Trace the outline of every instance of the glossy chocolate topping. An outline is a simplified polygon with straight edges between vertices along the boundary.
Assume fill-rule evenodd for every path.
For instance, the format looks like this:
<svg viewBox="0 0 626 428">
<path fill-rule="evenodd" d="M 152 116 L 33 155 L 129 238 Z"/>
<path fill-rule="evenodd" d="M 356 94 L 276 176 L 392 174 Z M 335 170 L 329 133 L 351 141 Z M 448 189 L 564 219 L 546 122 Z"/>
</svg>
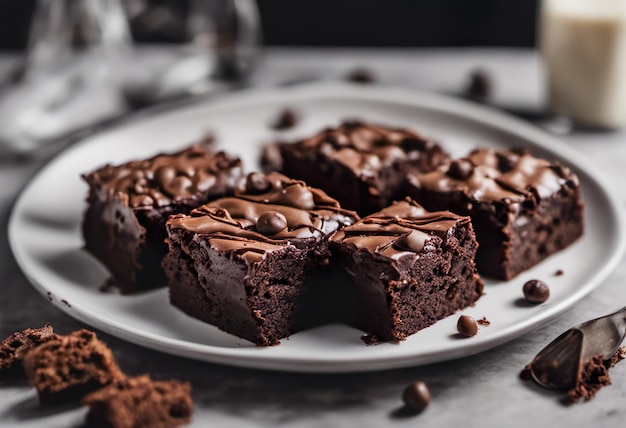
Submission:
<svg viewBox="0 0 626 428">
<path fill-rule="evenodd" d="M 421 153 L 435 148 L 436 144 L 422 136 L 406 129 L 382 127 L 355 121 L 345 122 L 337 128 L 330 128 L 322 131 L 310 138 L 296 143 L 304 156 L 320 156 L 339 162 L 352 170 L 359 176 L 373 176 L 381 167 L 392 164 L 399 160 L 413 160 L 419 158 Z"/>
<path fill-rule="evenodd" d="M 410 253 L 418 253 L 423 250 L 432 236 L 444 237 L 452 227 L 460 223 L 469 222 L 469 218 L 459 216 L 447 211 L 433 212 L 428 212 L 414 201 L 408 200 L 395 203 L 391 206 L 367 217 L 356 223 L 337 232 L 330 240 L 340 242 L 394 259 L 397 259 Z"/>
<path fill-rule="evenodd" d="M 188 215 L 176 215 L 168 221 L 168 229 L 181 228 L 196 233 L 209 235 L 210 246 L 221 252 L 234 252 L 242 255 L 249 262 L 259 261 L 264 253 L 283 248 L 295 240 L 320 238 L 342 227 L 354 223 L 358 218 L 354 212 L 342 209 L 337 202 L 320 190 L 308 187 L 304 182 L 288 178 L 278 173 L 270 173 L 264 176 L 267 186 L 250 186 L 250 183 L 264 183 L 258 173 L 253 173 L 248 176 L 246 190 L 241 190 L 233 197 L 227 197 L 219 199 L 195 209 Z M 265 191 L 259 192 L 261 187 L 267 187 Z"/>
<path fill-rule="evenodd" d="M 546 160 L 537 158 L 524 151 L 507 150 L 499 152 L 491 149 L 479 149 L 470 153 L 467 158 L 456 160 L 432 172 L 420 175 L 412 181 L 421 188 L 442 191 L 462 191 L 470 199 L 481 201 L 495 201 L 508 199 L 512 202 L 522 202 L 528 199 L 534 199 L 538 203 L 540 199 L 548 197 L 559 191 L 565 185 L 577 185 L 577 177 L 566 168 Z"/>
<path fill-rule="evenodd" d="M 215 186 L 225 186 L 234 187 L 235 183 L 241 176 L 241 161 L 222 152 L 213 153 L 200 146 L 193 146 L 180 152 L 169 154 L 160 154 L 149 159 L 130 162 L 119 166 L 107 165 L 93 173 L 91 180 L 102 183 L 103 190 L 109 193 L 111 197 L 116 196 L 124 200 L 127 205 L 133 208 L 148 206 L 164 206 L 176 202 L 193 199 L 200 193 L 205 192 Z"/>
</svg>

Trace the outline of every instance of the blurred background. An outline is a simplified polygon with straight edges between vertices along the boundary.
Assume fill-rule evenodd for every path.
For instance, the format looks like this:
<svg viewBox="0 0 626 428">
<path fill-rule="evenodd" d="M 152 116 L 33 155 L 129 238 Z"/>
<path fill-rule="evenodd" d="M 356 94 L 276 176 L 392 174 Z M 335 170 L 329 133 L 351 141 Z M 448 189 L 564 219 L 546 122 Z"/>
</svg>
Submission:
<svg viewBox="0 0 626 428">
<path fill-rule="evenodd" d="M 263 23 L 263 39 L 265 44 L 271 46 L 404 46 L 411 47 L 434 46 L 517 46 L 526 47 L 535 45 L 535 20 L 538 0 L 257 0 L 257 4 Z M 133 37 L 137 42 L 160 41 L 174 42 L 181 39 L 180 31 L 167 9 L 182 11 L 189 7 L 189 0 L 124 0 L 126 7 L 133 12 L 130 24 Z M 0 0 L 0 50 L 20 50 L 26 47 L 31 20 L 37 0 Z"/>
</svg>

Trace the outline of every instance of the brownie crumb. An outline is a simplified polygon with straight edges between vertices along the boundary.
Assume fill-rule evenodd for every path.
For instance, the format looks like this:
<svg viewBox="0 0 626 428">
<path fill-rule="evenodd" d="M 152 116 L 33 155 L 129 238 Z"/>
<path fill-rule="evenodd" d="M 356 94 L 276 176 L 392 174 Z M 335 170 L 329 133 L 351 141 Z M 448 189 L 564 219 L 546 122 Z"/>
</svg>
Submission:
<svg viewBox="0 0 626 428">
<path fill-rule="evenodd" d="M 46 295 L 47 298 L 51 303 L 53 300 L 51 293 L 52 292 L 47 292 Z"/>
<path fill-rule="evenodd" d="M 560 276 L 564 274 L 564 271 L 560 269 L 556 271 L 554 275 L 556 276 Z"/>
<path fill-rule="evenodd" d="M 485 326 L 487 326 L 491 325 L 491 323 L 487 318 L 483 316 L 481 319 L 476 320 L 477 324 Z"/>
<path fill-rule="evenodd" d="M 521 371 L 519 376 L 521 380 L 526 381 L 531 381 L 533 378 L 531 370 L 531 363 L 530 363 L 525 366 L 523 370 Z"/>
<path fill-rule="evenodd" d="M 3 380 L 13 379 L 24 375 L 23 360 L 27 353 L 41 344 L 57 337 L 49 323 L 44 326 L 37 329 L 28 328 L 20 332 L 15 332 L 0 343 L 0 378 Z"/>
<path fill-rule="evenodd" d="M 299 120 L 299 116 L 294 110 L 286 108 L 280 112 L 280 113 L 272 123 L 271 128 L 275 130 L 284 130 L 292 128 L 298 124 Z"/>
<path fill-rule="evenodd" d="M 602 356 L 595 356 L 586 361 L 583 366 L 578 380 L 576 386 L 567 392 L 567 397 L 570 403 L 576 403 L 581 399 L 588 401 L 592 399 L 601 388 L 611 384 L 611 381 L 608 372 L 609 366 L 609 362 L 604 362 Z"/>
<path fill-rule="evenodd" d="M 31 384 L 36 388 L 41 404 L 50 404 L 61 403 L 76 400 L 88 393 L 107 385 L 116 380 L 125 378 L 114 359 L 112 352 L 105 344 L 97 339 L 95 333 L 84 329 L 73 332 L 66 336 L 57 336 L 35 348 L 24 357 L 24 370 Z"/>
<path fill-rule="evenodd" d="M 60 301 L 69 308 L 71 308 L 71 305 L 67 300 L 63 299 Z"/>
<path fill-rule="evenodd" d="M 373 345 L 380 343 L 380 341 L 377 335 L 373 334 L 367 334 L 361 336 L 361 340 L 368 346 Z"/>
<path fill-rule="evenodd" d="M 119 380 L 108 386 L 84 397 L 82 403 L 90 407 L 86 419 L 88 426 L 103 426 L 119 428 L 152 427 L 168 428 L 189 424 L 193 410 L 193 404 L 190 394 L 191 388 L 190 384 L 176 381 L 153 381 L 146 375 Z"/>
<path fill-rule="evenodd" d="M 359 67 L 349 72 L 346 78 L 349 81 L 356 83 L 366 84 L 370 84 L 375 83 L 377 79 L 375 75 L 372 70 L 363 67 Z"/>
</svg>

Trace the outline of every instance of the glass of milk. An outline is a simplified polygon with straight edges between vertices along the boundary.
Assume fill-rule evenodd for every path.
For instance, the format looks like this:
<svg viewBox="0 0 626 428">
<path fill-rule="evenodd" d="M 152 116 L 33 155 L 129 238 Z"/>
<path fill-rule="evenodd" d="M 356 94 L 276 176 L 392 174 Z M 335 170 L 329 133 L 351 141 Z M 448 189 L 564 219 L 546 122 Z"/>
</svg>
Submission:
<svg viewBox="0 0 626 428">
<path fill-rule="evenodd" d="M 539 41 L 546 76 L 547 104 L 551 112 L 568 117 L 578 123 L 595 127 L 615 129 L 626 126 L 626 0 L 542 0 Z"/>
</svg>

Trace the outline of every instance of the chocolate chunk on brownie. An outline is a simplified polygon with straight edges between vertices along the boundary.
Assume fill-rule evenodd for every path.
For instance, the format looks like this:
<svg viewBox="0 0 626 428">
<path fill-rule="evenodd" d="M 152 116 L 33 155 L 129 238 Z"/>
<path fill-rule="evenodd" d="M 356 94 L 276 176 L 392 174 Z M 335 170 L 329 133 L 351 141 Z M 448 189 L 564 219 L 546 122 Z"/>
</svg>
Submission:
<svg viewBox="0 0 626 428">
<path fill-rule="evenodd" d="M 82 403 L 90 407 L 86 419 L 88 426 L 119 428 L 154 427 L 163 428 L 178 427 L 190 423 L 193 407 L 193 403 L 190 396 L 191 387 L 189 383 L 183 383 L 176 381 L 153 381 L 146 375 L 119 380 L 106 387 L 90 394 L 83 398 Z"/>
<path fill-rule="evenodd" d="M 110 349 L 102 342 L 97 339 L 95 333 L 84 329 L 73 332 L 66 336 L 58 336 L 35 348 L 24 357 L 24 369 L 31 384 L 36 388 L 41 404 L 51 404 L 80 399 L 84 395 L 124 377 L 116 362 Z"/>
<path fill-rule="evenodd" d="M 470 220 L 447 211 L 429 212 L 413 201 L 407 199 L 382 210 L 336 232 L 330 239 L 331 251 L 338 256 L 344 268 L 351 277 L 358 296 L 361 313 L 361 329 L 384 341 L 399 341 L 451 314 L 474 303 L 482 294 L 483 284 L 476 271 L 474 260 L 477 244 Z"/>
<path fill-rule="evenodd" d="M 223 152 L 213 153 L 203 146 L 197 145 L 172 154 L 160 154 L 145 160 L 132 161 L 118 166 L 107 165 L 81 177 L 89 184 L 88 207 L 84 215 L 83 228 L 85 248 L 97 258 L 108 268 L 121 292 L 128 294 L 164 286 L 166 282 L 160 263 L 167 250 L 165 223 L 170 214 L 184 213 L 215 198 L 232 194 L 237 183 L 243 177 L 241 161 Z"/>
<path fill-rule="evenodd" d="M 338 202 L 319 190 L 307 186 L 304 182 L 288 178 L 278 173 L 251 173 L 246 179 L 246 186 L 233 197 L 222 198 L 199 207 L 187 215 L 175 215 L 167 223 L 168 239 L 170 250 L 163 263 L 169 282 L 171 303 L 188 314 L 230 333 L 260 345 L 273 345 L 292 333 L 300 298 L 305 292 L 307 274 L 327 264 L 329 257 L 327 235 L 342 227 L 354 223 L 358 217 L 353 212 L 342 209 Z"/>
<path fill-rule="evenodd" d="M 15 378 L 24 375 L 23 364 L 23 359 L 27 353 L 39 345 L 57 337 L 49 323 L 44 326 L 37 329 L 28 328 L 22 331 L 14 333 L 0 343 L 0 379 L 7 380 Z"/>
<path fill-rule="evenodd" d="M 282 160 L 276 160 L 276 150 L 265 150 L 263 155 L 271 155 L 272 159 L 262 159 L 262 165 L 268 165 L 291 177 L 303 180 L 312 186 L 320 188 L 339 201 L 345 208 L 358 211 L 360 215 L 366 215 L 383 208 L 399 197 L 399 192 L 407 173 L 419 173 L 431 171 L 448 160 L 448 155 L 433 141 L 409 130 L 372 125 L 354 121 L 344 123 L 338 127 L 326 129 L 311 137 L 295 143 L 276 143 Z"/>
<path fill-rule="evenodd" d="M 583 205 L 577 176 L 567 168 L 557 163 L 538 158 L 523 150 L 507 150 L 477 149 L 464 158 L 456 160 L 429 173 L 409 177 L 406 192 L 429 210 L 448 209 L 458 214 L 471 216 L 479 244 L 477 263 L 479 272 L 484 275 L 508 280 L 571 244 L 583 234 Z"/>
</svg>

